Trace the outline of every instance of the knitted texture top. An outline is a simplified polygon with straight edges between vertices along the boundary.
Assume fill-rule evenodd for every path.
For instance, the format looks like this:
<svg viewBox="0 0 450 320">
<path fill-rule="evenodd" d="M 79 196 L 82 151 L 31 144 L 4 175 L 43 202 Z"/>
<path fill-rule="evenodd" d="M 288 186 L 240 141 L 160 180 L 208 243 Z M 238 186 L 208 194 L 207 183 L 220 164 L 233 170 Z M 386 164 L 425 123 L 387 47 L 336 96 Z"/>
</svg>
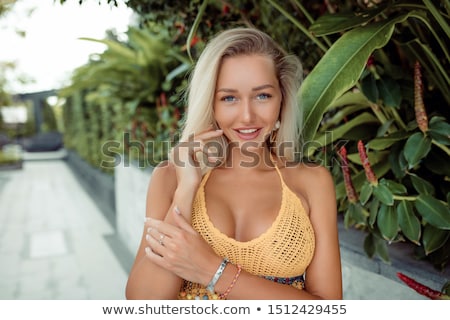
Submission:
<svg viewBox="0 0 450 320">
<path fill-rule="evenodd" d="M 212 171 L 205 174 L 193 202 L 192 219 L 192 226 L 207 242 L 219 256 L 228 258 L 231 263 L 241 265 L 242 269 L 252 274 L 261 276 L 271 280 L 292 285 L 300 289 L 304 288 L 302 283 L 288 279 L 300 279 L 311 261 L 314 253 L 315 245 L 314 232 L 309 218 L 299 198 L 285 183 L 279 168 L 275 166 L 277 172 L 281 180 L 282 192 L 281 207 L 275 220 L 269 228 L 261 235 L 249 241 L 241 242 L 224 234 L 214 226 L 209 217 L 207 212 L 204 187 Z M 204 287 L 184 280 L 178 299 L 216 299 L 218 295 L 208 296 Z"/>
</svg>

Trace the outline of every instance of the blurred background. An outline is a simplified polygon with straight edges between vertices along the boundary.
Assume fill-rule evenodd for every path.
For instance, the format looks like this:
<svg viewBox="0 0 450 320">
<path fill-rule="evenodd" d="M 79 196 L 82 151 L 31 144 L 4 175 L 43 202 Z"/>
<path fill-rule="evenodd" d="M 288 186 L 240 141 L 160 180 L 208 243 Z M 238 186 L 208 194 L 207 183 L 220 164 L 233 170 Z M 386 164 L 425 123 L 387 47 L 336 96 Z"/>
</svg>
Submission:
<svg viewBox="0 0 450 320">
<path fill-rule="evenodd" d="M 211 0 L 173 1 L 145 0 L 0 0 L 0 299 L 124 299 L 125 284 L 142 231 L 146 190 L 154 166 L 166 158 L 168 150 L 177 142 L 179 126 L 186 108 L 182 96 L 189 72 L 208 40 L 217 32 L 235 26 L 254 26 L 268 33 L 288 51 L 299 56 L 303 63 L 305 80 L 298 96 L 305 119 L 303 159 L 318 162 L 330 169 L 335 178 L 344 282 L 344 299 L 416 299 L 439 298 L 448 294 L 450 247 L 450 178 L 449 165 L 450 147 L 449 2 L 432 0 L 416 1 L 350 0 L 306 1 Z M 434 289 L 434 296 L 419 294 L 413 289 L 422 286 Z M 413 285 L 398 273 L 405 274 L 421 283 Z"/>
</svg>

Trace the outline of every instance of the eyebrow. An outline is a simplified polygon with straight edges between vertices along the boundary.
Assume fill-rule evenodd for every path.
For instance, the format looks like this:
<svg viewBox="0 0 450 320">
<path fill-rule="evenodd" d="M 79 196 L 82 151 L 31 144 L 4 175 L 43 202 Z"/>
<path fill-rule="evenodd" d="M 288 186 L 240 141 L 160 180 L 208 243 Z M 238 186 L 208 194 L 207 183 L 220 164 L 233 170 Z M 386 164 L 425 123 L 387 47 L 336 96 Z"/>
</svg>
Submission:
<svg viewBox="0 0 450 320">
<path fill-rule="evenodd" d="M 252 88 L 252 91 L 257 91 L 269 88 L 274 88 L 274 86 L 270 84 L 266 84 Z M 225 88 L 221 88 L 216 91 L 217 92 L 231 92 L 233 93 L 239 91 L 236 89 Z"/>
</svg>

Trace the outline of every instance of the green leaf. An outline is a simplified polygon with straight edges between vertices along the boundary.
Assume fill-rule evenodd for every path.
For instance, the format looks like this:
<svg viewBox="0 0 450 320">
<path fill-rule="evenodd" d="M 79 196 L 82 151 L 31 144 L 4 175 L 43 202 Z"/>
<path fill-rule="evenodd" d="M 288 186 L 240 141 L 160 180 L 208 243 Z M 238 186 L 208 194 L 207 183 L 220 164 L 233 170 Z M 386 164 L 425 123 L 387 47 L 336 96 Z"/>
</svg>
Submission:
<svg viewBox="0 0 450 320">
<path fill-rule="evenodd" d="M 370 74 L 361 80 L 361 89 L 365 96 L 373 103 L 378 103 L 379 95 L 379 91 L 376 82 L 376 80 L 372 74 Z"/>
<path fill-rule="evenodd" d="M 339 97 L 346 91 L 355 85 L 365 67 L 367 60 L 375 49 L 383 47 L 389 40 L 395 28 L 395 24 L 407 20 L 409 13 L 392 19 L 388 19 L 362 27 L 356 28 L 347 32 L 338 39 L 315 66 L 311 72 L 305 79 L 299 92 L 300 104 L 304 111 L 304 141 L 311 141 L 315 134 L 325 112 L 337 97 Z"/>
<path fill-rule="evenodd" d="M 376 137 L 384 137 L 387 133 L 389 129 L 394 122 L 394 119 L 389 119 L 382 123 L 380 127 L 378 128 Z M 395 131 L 398 132 L 400 131 Z"/>
<path fill-rule="evenodd" d="M 395 177 L 399 179 L 403 178 L 406 174 L 406 167 L 402 167 L 401 164 L 402 163 L 407 161 L 403 160 L 402 162 L 401 158 L 404 158 L 403 151 L 403 145 L 400 143 L 394 143 L 394 144 L 389 150 L 389 154 L 388 158 L 391 168 L 392 172 L 394 173 Z"/>
<path fill-rule="evenodd" d="M 193 24 L 192 25 L 187 38 L 186 47 L 187 52 L 190 59 L 193 60 L 191 54 L 191 44 L 194 37 L 201 22 L 203 14 L 204 14 L 206 9 L 208 5 L 208 0 L 204 0 L 200 7 Z"/>
<path fill-rule="evenodd" d="M 360 192 L 360 196 L 359 199 L 362 205 L 365 205 L 370 198 L 372 194 L 373 189 L 372 185 L 367 182 L 363 184 L 363 185 Z"/>
<path fill-rule="evenodd" d="M 424 194 L 420 194 L 415 203 L 416 208 L 423 218 L 426 221 L 432 225 L 437 228 L 446 230 L 450 230 L 450 211 L 449 207 L 440 201 L 430 195 Z"/>
<path fill-rule="evenodd" d="M 373 227 L 376 221 L 379 209 L 380 203 L 378 199 L 374 199 L 370 204 L 369 209 L 369 224 L 372 228 Z"/>
<path fill-rule="evenodd" d="M 386 8 L 385 4 L 377 7 L 376 8 L 357 13 L 355 12 L 345 12 L 334 14 L 326 14 L 321 16 L 310 26 L 309 31 L 318 36 L 322 36 L 332 34 L 354 28 L 363 24 L 364 24 L 372 19 L 382 12 Z"/>
<path fill-rule="evenodd" d="M 435 189 L 433 185 L 427 181 L 428 180 L 423 179 L 415 174 L 410 174 L 410 178 L 413 185 L 416 191 L 421 194 L 425 194 L 434 195 L 435 193 Z"/>
<path fill-rule="evenodd" d="M 358 224 L 366 225 L 366 221 L 367 217 L 369 214 L 361 205 L 352 203 L 349 206 L 348 215 L 349 213 L 350 218 Z"/>
<path fill-rule="evenodd" d="M 350 226 L 352 226 L 354 222 L 351 218 L 351 211 L 350 206 L 346 211 L 344 215 L 344 226 L 347 230 Z"/>
<path fill-rule="evenodd" d="M 422 241 L 426 256 L 442 247 L 448 239 L 450 235 L 449 231 L 436 228 L 431 225 L 425 225 L 424 230 Z"/>
<path fill-rule="evenodd" d="M 369 141 L 367 145 L 369 149 L 378 150 L 383 150 L 389 147 L 395 143 L 399 141 L 403 140 L 409 137 L 410 133 L 403 131 L 396 131 L 388 136 L 376 138 L 370 141 Z"/>
<path fill-rule="evenodd" d="M 395 182 L 395 181 L 387 179 L 383 179 L 379 182 L 382 184 L 385 184 L 393 194 L 399 194 L 399 195 L 408 193 L 407 192 L 407 189 L 403 184 Z"/>
<path fill-rule="evenodd" d="M 390 260 L 388 251 L 387 242 L 382 239 L 376 238 L 375 245 L 377 255 L 382 259 L 385 263 L 390 264 Z"/>
<path fill-rule="evenodd" d="M 446 122 L 442 121 L 435 121 L 431 122 L 430 120 L 428 133 L 430 134 L 433 139 L 439 143 L 446 145 L 450 145 L 450 124 Z M 433 117 L 433 119 L 435 118 L 437 117 Z"/>
<path fill-rule="evenodd" d="M 344 124 L 339 126 L 333 130 L 331 130 L 319 135 L 314 139 L 313 143 L 305 143 L 306 147 L 307 146 L 305 154 L 309 157 L 313 155 L 317 148 L 325 146 L 339 139 L 347 132 L 353 128 L 362 124 L 373 123 L 377 123 L 378 121 L 371 113 L 364 112 Z"/>
<path fill-rule="evenodd" d="M 113 40 L 105 39 L 104 40 L 89 38 L 83 37 L 78 39 L 83 40 L 101 43 L 106 45 L 110 51 L 115 53 L 117 55 L 129 60 L 135 59 L 136 57 L 135 51 L 134 51 L 123 44 Z"/>
<path fill-rule="evenodd" d="M 369 101 L 368 101 L 366 96 L 360 91 L 348 91 L 338 98 L 330 105 L 330 109 L 333 109 L 342 107 L 350 105 L 361 106 L 369 107 Z"/>
<path fill-rule="evenodd" d="M 365 252 L 369 258 L 372 258 L 376 252 L 376 248 L 374 238 L 374 236 L 370 233 L 365 237 L 363 247 Z"/>
<path fill-rule="evenodd" d="M 387 186 L 380 184 L 377 185 L 373 187 L 373 192 L 374 196 L 384 204 L 388 205 L 389 206 L 393 205 L 394 201 L 393 195 L 392 193 Z"/>
<path fill-rule="evenodd" d="M 377 225 L 384 239 L 390 241 L 394 240 L 397 235 L 399 227 L 398 218 L 393 206 L 387 206 L 382 204 L 378 213 L 377 220 Z"/>
<path fill-rule="evenodd" d="M 430 137 L 426 136 L 421 132 L 417 132 L 409 137 L 405 145 L 404 150 L 404 154 L 406 161 L 407 159 L 409 169 L 411 169 L 418 165 L 421 160 L 428 154 L 431 149 L 431 141 Z"/>
<path fill-rule="evenodd" d="M 386 158 L 389 154 L 389 151 L 378 151 L 374 152 L 368 152 L 367 154 L 369 161 L 371 165 L 374 165 L 386 159 Z M 351 153 L 353 154 L 348 154 L 348 160 L 356 164 L 362 165 L 362 162 L 359 153 Z"/>
<path fill-rule="evenodd" d="M 400 87 L 398 83 L 393 79 L 389 77 L 384 77 L 377 81 L 378 90 L 380 95 L 380 99 L 383 101 L 386 106 L 395 108 L 399 108 L 402 98 Z"/>
<path fill-rule="evenodd" d="M 414 213 L 413 206 L 409 201 L 401 200 L 397 207 L 397 210 L 399 226 L 402 232 L 409 240 L 418 245 L 420 245 L 421 227 L 420 221 Z"/>
</svg>

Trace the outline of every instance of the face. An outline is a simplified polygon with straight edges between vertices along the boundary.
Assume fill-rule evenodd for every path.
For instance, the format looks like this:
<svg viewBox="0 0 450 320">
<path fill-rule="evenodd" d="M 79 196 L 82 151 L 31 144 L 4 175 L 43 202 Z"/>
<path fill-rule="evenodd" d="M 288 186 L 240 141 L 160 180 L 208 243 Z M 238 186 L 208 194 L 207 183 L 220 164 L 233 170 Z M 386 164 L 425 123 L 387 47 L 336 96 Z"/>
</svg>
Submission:
<svg viewBox="0 0 450 320">
<path fill-rule="evenodd" d="M 255 145 L 262 146 L 270 134 L 279 118 L 282 96 L 273 62 L 270 57 L 259 55 L 242 55 L 234 57 L 228 57 L 223 60 L 218 76 L 214 101 L 215 120 L 230 142 L 236 142 L 241 145 L 245 142 L 251 142 Z"/>
</svg>

